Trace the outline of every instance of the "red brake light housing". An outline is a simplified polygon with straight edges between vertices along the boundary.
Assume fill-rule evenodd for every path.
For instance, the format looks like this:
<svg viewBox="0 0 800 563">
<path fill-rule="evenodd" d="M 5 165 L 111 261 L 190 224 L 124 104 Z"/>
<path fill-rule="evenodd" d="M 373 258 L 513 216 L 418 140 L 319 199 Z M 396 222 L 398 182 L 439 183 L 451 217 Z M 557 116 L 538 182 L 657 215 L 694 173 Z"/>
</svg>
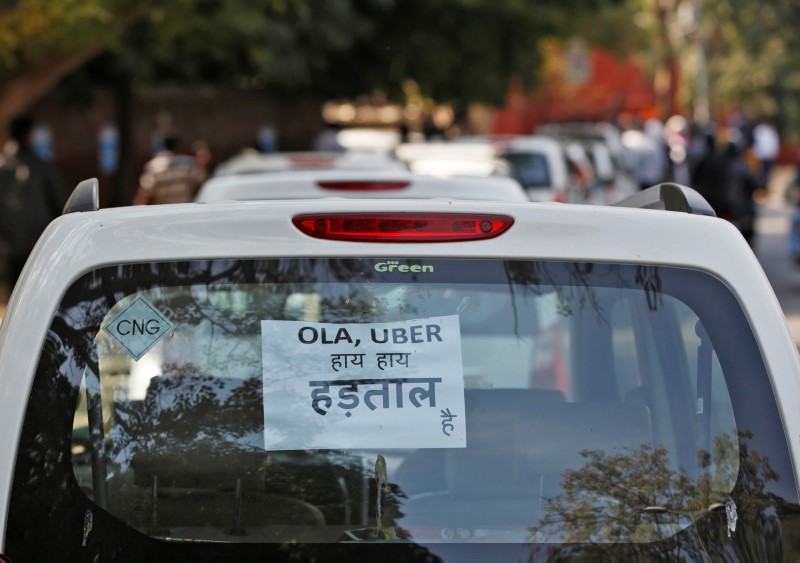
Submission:
<svg viewBox="0 0 800 563">
<path fill-rule="evenodd" d="M 295 216 L 292 220 L 294 225 L 302 232 L 311 237 L 328 240 L 384 243 L 423 242 L 444 242 L 484 240 L 496 237 L 510 228 L 514 221 L 512 217 L 503 215 L 448 213 L 354 213 L 350 214 L 312 214 Z"/>
<path fill-rule="evenodd" d="M 400 190 L 406 188 L 410 185 L 410 181 L 377 181 L 369 180 L 367 181 L 318 181 L 317 185 L 323 189 L 366 192 L 373 191 Z"/>
</svg>

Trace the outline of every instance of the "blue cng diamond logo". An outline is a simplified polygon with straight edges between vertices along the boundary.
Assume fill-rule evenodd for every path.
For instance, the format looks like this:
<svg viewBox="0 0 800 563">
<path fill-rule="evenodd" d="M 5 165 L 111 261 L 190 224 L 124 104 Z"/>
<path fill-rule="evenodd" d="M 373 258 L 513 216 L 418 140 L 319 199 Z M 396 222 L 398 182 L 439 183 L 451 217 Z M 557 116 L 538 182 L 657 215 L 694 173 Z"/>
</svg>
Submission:
<svg viewBox="0 0 800 563">
<path fill-rule="evenodd" d="M 138 296 L 133 302 L 102 328 L 124 347 L 127 352 L 137 361 L 160 340 L 174 329 L 174 324 L 167 319 L 144 297 Z"/>
</svg>

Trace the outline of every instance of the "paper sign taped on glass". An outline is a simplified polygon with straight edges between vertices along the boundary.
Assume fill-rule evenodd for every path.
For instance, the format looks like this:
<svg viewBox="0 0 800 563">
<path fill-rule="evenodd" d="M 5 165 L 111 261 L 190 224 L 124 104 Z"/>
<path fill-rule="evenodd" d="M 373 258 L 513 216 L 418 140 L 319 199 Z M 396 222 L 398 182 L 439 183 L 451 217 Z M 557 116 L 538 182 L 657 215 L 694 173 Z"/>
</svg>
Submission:
<svg viewBox="0 0 800 563">
<path fill-rule="evenodd" d="M 463 375 L 459 316 L 452 315 L 388 323 L 318 323 L 298 321 L 265 320 L 261 321 L 264 392 L 265 447 L 269 451 L 308 449 L 431 448 L 466 448 Z"/>
</svg>

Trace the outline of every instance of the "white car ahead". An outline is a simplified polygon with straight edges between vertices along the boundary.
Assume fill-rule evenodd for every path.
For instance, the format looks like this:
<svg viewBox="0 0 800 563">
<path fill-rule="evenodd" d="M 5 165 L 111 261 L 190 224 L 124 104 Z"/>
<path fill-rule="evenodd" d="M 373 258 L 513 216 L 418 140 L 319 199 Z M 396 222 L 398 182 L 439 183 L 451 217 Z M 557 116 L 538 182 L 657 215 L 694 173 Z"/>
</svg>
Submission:
<svg viewBox="0 0 800 563">
<path fill-rule="evenodd" d="M 317 152 L 305 151 L 295 152 L 261 153 L 256 151 L 248 150 L 220 164 L 214 171 L 214 176 L 222 176 L 256 174 L 308 170 L 408 170 L 407 166 L 402 162 L 388 154 L 379 154 L 360 152 Z"/>
<path fill-rule="evenodd" d="M 509 175 L 520 183 L 531 201 L 541 202 L 586 203 L 589 177 L 583 178 L 575 160 L 576 156 L 584 159 L 583 173 L 592 174 L 592 167 L 584 150 L 580 147 L 572 147 L 578 150 L 578 155 L 570 154 L 567 145 L 560 139 L 543 135 L 529 136 L 469 136 L 456 139 L 450 146 L 459 147 L 463 146 L 480 147 L 508 165 Z"/>
<path fill-rule="evenodd" d="M 453 176 L 460 177 L 511 176 L 511 170 L 506 162 L 498 158 L 491 144 L 464 142 L 420 142 L 418 143 L 405 143 L 397 146 L 394 153 L 397 158 L 405 163 L 410 170 L 415 173 L 447 177 Z"/>
<path fill-rule="evenodd" d="M 519 181 L 532 201 L 580 202 L 582 198 L 577 180 L 571 176 L 564 146 L 556 139 L 544 136 L 523 136 L 494 144 L 498 156 L 509 162 L 512 168 L 512 176 Z"/>
<path fill-rule="evenodd" d="M 410 198 L 447 198 L 456 199 L 519 202 L 529 201 L 526 194 L 515 180 L 502 177 L 471 177 L 443 178 L 396 170 L 321 170 L 317 171 L 300 171 L 213 177 L 203 185 L 196 196 L 197 202 L 208 202 L 222 200 L 304 199 L 328 197 L 405 199 Z"/>
<path fill-rule="evenodd" d="M 62 561 L 414 561 L 655 560 L 796 561 L 800 555 L 797 524 L 800 456 L 800 361 L 774 293 L 744 238 L 691 190 L 668 184 L 643 191 L 618 207 L 451 200 L 326 199 L 189 204 L 95 210 L 96 183 L 82 183 L 65 216 L 53 221 L 37 245 L 11 298 L 0 334 L 0 558 L 15 563 Z"/>
</svg>

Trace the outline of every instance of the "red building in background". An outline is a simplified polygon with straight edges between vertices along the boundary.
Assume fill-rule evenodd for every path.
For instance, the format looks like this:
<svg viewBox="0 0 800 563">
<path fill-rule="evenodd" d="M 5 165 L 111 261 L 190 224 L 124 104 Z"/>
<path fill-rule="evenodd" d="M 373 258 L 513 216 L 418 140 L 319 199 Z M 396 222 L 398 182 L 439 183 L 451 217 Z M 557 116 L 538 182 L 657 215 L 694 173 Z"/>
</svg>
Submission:
<svg viewBox="0 0 800 563">
<path fill-rule="evenodd" d="M 546 45 L 544 49 L 544 77 L 542 86 L 535 93 L 526 93 L 519 81 L 512 83 L 505 106 L 496 112 L 493 133 L 498 134 L 531 134 L 539 124 L 552 122 L 575 121 L 602 121 L 615 122 L 625 114 L 643 119 L 656 116 L 656 98 L 652 79 L 644 68 L 632 57 L 621 59 L 610 53 L 598 50 L 590 50 L 579 40 L 573 40 L 564 45 Z M 674 99 L 671 107 L 678 109 Z"/>
</svg>

